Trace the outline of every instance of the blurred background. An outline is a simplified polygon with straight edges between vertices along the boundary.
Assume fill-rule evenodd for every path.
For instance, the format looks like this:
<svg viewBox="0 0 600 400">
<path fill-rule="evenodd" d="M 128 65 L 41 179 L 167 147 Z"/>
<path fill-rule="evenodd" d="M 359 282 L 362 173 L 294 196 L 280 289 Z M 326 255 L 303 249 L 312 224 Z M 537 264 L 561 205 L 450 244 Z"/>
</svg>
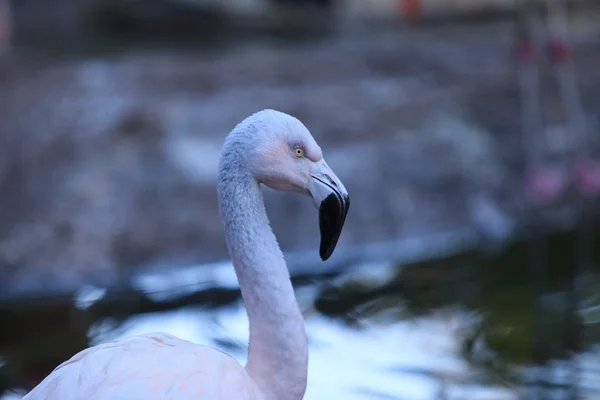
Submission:
<svg viewBox="0 0 600 400">
<path fill-rule="evenodd" d="M 600 287 L 596 205 L 600 189 L 598 110 L 600 106 L 600 2 L 585 0 L 0 0 L 0 399 L 19 399 L 64 360 L 90 345 L 137 333 L 162 331 L 225 350 L 244 363 L 247 350 L 247 320 L 218 219 L 215 186 L 216 169 L 223 138 L 241 119 L 262 108 L 274 108 L 297 116 L 310 129 L 352 197 L 352 206 L 336 252 L 325 264 L 318 259 L 318 218 L 310 200 L 266 189 L 267 211 L 287 260 L 306 321 L 310 345 L 308 399 L 490 400 L 511 399 L 600 399 Z"/>
</svg>

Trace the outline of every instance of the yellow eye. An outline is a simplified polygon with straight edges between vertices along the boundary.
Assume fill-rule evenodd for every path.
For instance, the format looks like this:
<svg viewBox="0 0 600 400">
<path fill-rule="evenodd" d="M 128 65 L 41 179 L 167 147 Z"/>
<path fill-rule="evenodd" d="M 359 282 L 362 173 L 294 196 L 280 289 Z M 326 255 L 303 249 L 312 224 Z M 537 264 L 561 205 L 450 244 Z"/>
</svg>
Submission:
<svg viewBox="0 0 600 400">
<path fill-rule="evenodd" d="M 304 156 L 304 150 L 301 148 L 295 148 L 294 151 L 295 156 L 299 158 Z"/>
</svg>

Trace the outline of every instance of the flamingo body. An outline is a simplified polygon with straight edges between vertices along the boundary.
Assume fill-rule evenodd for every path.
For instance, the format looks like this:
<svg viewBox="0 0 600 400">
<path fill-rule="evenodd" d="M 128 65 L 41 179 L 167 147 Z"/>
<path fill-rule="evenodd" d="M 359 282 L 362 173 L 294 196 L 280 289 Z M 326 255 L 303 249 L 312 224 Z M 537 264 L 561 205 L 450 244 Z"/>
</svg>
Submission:
<svg viewBox="0 0 600 400">
<path fill-rule="evenodd" d="M 52 393 L 53 398 L 68 400 L 104 400 L 171 399 L 184 400 L 188 399 L 201 400 L 217 399 L 230 400 L 262 400 L 258 389 L 244 368 L 232 357 L 209 346 L 198 345 L 165 333 L 150 333 L 98 345 L 82 351 L 60 365 L 22 400 L 38 400 L 47 399 L 46 394 Z"/>
</svg>

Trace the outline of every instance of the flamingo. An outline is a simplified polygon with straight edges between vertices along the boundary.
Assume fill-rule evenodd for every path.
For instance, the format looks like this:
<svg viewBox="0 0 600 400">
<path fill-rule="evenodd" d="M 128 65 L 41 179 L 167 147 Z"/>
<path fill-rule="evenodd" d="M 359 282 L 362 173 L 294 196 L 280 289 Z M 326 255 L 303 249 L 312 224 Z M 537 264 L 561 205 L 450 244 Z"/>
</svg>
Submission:
<svg viewBox="0 0 600 400">
<path fill-rule="evenodd" d="M 232 357 L 212 347 L 195 344 L 166 333 L 143 334 L 87 348 L 61 364 L 26 396 L 23 400 L 132 400 L 136 399 L 257 400 L 298 400 L 304 397 L 307 384 L 308 350 L 304 321 L 296 299 L 284 257 L 269 224 L 263 200 L 261 184 L 276 190 L 296 192 L 309 195 L 318 209 L 321 238 L 319 253 L 323 262 L 332 255 L 342 230 L 349 207 L 349 197 L 344 185 L 325 162 L 321 149 L 303 123 L 290 115 L 274 110 L 262 110 L 251 115 L 238 124 L 226 137 L 220 157 L 217 184 L 217 194 L 221 219 L 224 227 L 226 243 L 237 277 L 249 321 L 249 346 L 247 363 L 243 367 Z"/>
</svg>

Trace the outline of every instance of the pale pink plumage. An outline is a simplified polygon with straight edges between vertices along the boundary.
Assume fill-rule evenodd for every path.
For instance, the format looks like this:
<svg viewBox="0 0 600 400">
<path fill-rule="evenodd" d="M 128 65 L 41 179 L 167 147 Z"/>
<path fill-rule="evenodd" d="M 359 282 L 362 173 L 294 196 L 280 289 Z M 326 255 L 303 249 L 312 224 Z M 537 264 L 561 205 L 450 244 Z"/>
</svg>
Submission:
<svg viewBox="0 0 600 400">
<path fill-rule="evenodd" d="M 49 394 L 52 399 L 120 400 L 147 399 L 207 400 L 212 399 L 235 400 L 257 400 L 262 399 L 256 386 L 244 368 L 232 357 L 211 347 L 195 344 L 164 333 L 152 333 L 101 344 L 82 351 L 58 367 L 24 398 L 30 400 L 46 399 Z"/>
</svg>

